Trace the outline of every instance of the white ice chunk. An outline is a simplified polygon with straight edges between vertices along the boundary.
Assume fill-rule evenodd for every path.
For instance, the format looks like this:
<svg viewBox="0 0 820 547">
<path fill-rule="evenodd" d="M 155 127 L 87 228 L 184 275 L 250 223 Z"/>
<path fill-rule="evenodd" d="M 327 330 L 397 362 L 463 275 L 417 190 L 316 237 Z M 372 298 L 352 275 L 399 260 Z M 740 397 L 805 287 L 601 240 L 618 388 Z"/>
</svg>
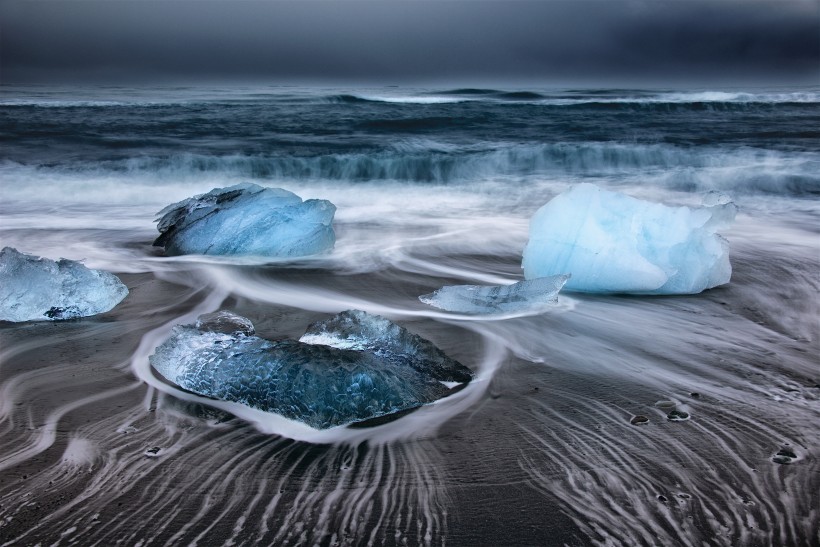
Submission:
<svg viewBox="0 0 820 547">
<path fill-rule="evenodd" d="M 22 253 L 13 248 L 5 247 L 0 252 L 0 320 L 17 322 L 30 321 L 62 320 L 93 315 L 109 311 L 128 295 L 127 287 L 114 275 L 108 272 L 90 269 L 78 262 L 64 259 L 55 261 Z"/>
<path fill-rule="evenodd" d="M 523 263 L 525 278 L 531 279 L 569 272 L 572 276 L 565 286 L 567 290 L 604 293 L 667 294 L 694 294 L 730 281 L 729 243 L 716 233 L 734 220 L 738 208 L 723 196 L 709 195 L 706 202 L 712 206 L 696 208 L 668 206 L 641 200 L 622 194 L 605 190 L 591 184 L 580 184 L 554 198 L 535 213 L 530 226 L 530 239 L 524 250 Z"/>
<path fill-rule="evenodd" d="M 196 196 L 168 206 L 158 213 L 158 229 L 161 233 L 154 243 L 155 246 L 163 246 L 168 254 L 239 255 L 252 255 L 272 257 L 301 257 L 330 250 L 336 242 L 332 223 L 336 208 L 330 201 L 313 199 L 304 201 L 298 196 L 284 189 L 264 188 L 255 184 L 246 183 L 224 188 L 217 188 L 206 194 Z"/>
<path fill-rule="evenodd" d="M 518 282 L 507 286 L 484 286 L 468 285 L 446 286 L 432 293 L 420 296 L 419 300 L 429 305 L 448 311 L 469 314 L 513 313 L 522 311 L 542 309 L 557 301 L 557 294 L 571 276 L 568 275 L 557 275 Z"/>
</svg>

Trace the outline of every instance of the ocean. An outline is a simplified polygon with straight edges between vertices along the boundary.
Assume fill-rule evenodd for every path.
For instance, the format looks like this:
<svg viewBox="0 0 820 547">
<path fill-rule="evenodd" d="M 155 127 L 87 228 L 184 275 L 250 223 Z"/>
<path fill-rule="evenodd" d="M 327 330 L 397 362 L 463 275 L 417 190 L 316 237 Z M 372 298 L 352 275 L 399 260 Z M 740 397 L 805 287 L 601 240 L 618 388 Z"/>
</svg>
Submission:
<svg viewBox="0 0 820 547">
<path fill-rule="evenodd" d="M 68 544 L 403 545 L 813 545 L 820 543 L 820 371 L 820 87 L 730 90 L 562 89 L 247 86 L 69 87 L 4 85 L 0 90 L 0 246 L 54 259 L 64 257 L 116 273 L 130 289 L 129 297 L 107 314 L 64 322 L 0 323 L 0 545 Z M 384 424 L 313 431 L 269 415 L 181 391 L 155 377 L 147 360 L 173 327 L 220 308 L 248 317 L 266 339 L 298 338 L 309 324 L 350 308 L 382 315 L 431 341 L 476 373 L 476 379 L 456 394 Z M 422 304 L 418 296 L 452 284 L 507 284 L 522 280 L 521 257 L 533 213 L 553 197 L 581 182 L 670 205 L 698 205 L 711 190 L 728 195 L 740 209 L 734 225 L 722 234 L 730 243 L 731 283 L 691 296 L 622 296 L 564 292 L 548 311 L 476 317 L 449 313 Z M 157 212 L 172 202 L 240 182 L 252 182 L 335 203 L 336 246 L 331 253 L 300 259 L 167 257 L 155 246 Z M 667 421 L 668 402 L 690 415 L 687 421 Z M 644 426 L 629 423 L 637 415 L 649 418 Z"/>
</svg>

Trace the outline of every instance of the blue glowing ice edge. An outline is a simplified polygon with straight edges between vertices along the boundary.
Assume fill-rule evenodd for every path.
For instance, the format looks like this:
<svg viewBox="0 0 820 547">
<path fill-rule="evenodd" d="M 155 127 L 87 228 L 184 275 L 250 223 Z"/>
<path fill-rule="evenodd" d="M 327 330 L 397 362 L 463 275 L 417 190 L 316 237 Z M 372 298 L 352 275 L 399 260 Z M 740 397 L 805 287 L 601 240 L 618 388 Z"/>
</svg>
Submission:
<svg viewBox="0 0 820 547">
<path fill-rule="evenodd" d="M 382 317 L 350 309 L 326 321 L 312 324 L 300 340 L 269 341 L 256 336 L 252 323 L 248 319 L 226 311 L 200 316 L 195 324 L 176 326 L 169 337 L 149 359 L 154 369 L 170 382 L 185 390 L 211 398 L 239 403 L 262 411 L 275 413 L 318 429 L 324 429 L 372 419 L 425 405 L 447 396 L 458 389 L 451 384 L 467 384 L 474 375 L 469 369 L 446 355 L 429 341 Z"/>
<path fill-rule="evenodd" d="M 11 247 L 5 247 L 0 252 L 0 320 L 13 322 L 66 320 L 95 315 L 111 310 L 128 295 L 128 288 L 114 275 L 105 271 L 90 269 L 79 262 L 63 259 L 56 261 L 22 253 Z"/>
<path fill-rule="evenodd" d="M 280 258 L 303 257 L 331 250 L 336 242 L 332 222 L 337 207 L 327 200 L 308 199 L 304 201 L 297 195 L 281 188 L 267 188 L 251 183 L 244 183 L 229 187 L 213 189 L 209 192 L 169 205 L 158 213 L 157 227 L 161 235 L 154 241 L 154 246 L 163 246 L 167 255 L 249 255 Z"/>
<path fill-rule="evenodd" d="M 448 311 L 467 314 L 482 315 L 543 311 L 557 302 L 557 294 L 571 276 L 564 274 L 527 280 L 503 286 L 487 286 L 467 285 L 445 286 L 432 293 L 419 296 L 419 300 L 434 307 Z"/>
<path fill-rule="evenodd" d="M 564 288 L 569 291 L 600 293 L 661 294 L 694 294 L 729 282 L 732 270 L 729 258 L 729 243 L 716 232 L 728 228 L 735 218 L 737 207 L 724 195 L 714 192 L 706 194 L 702 207 L 670 206 L 646 201 L 584 183 L 575 186 L 554 198 L 535 213 L 530 224 L 530 238 L 523 252 L 524 277 L 529 280 L 567 273 L 571 274 Z"/>
</svg>

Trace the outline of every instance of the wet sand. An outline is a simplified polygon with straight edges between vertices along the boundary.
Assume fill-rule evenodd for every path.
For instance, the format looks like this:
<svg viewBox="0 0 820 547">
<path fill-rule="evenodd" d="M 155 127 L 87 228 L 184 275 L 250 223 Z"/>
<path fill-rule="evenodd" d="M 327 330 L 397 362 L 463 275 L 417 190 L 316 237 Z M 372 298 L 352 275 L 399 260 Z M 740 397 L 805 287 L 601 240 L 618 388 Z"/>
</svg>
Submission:
<svg viewBox="0 0 820 547">
<path fill-rule="evenodd" d="M 321 268 L 197 266 L 180 265 L 175 274 L 121 274 L 131 293 L 119 307 L 98 317 L 59 323 L 2 324 L 0 372 L 0 545 L 216 544 L 643 545 L 810 545 L 818 542 L 820 476 L 817 459 L 820 390 L 816 365 L 817 341 L 795 336 L 788 319 L 760 298 L 784 272 L 809 272 L 804 265 L 769 259 L 762 267 L 756 249 L 738 246 L 733 283 L 697 296 L 648 298 L 566 295 L 553 313 L 488 321 L 437 316 L 413 298 L 457 278 L 415 275 L 397 268 L 351 275 L 331 274 Z M 377 427 L 336 432 L 333 442 L 304 443 L 270 433 L 205 401 L 140 381 L 140 355 L 173 323 L 218 306 L 250 317 L 264 337 L 298 337 L 310 322 L 323 318 L 346 301 L 296 307 L 284 304 L 296 285 L 381 305 L 374 309 L 427 338 L 478 373 L 478 379 L 460 396 Z M 777 299 L 813 314 L 810 283 L 781 287 Z M 484 271 L 511 276 L 519 264 L 513 258 L 485 260 Z M 797 457 L 786 465 L 773 462 L 775 454 L 785 447 Z M 689 420 L 669 421 L 672 408 L 685 413 Z M 260 283 L 276 290 L 250 299 Z M 480 257 L 450 257 L 463 263 Z M 640 414 L 648 423 L 630 424 Z"/>
</svg>

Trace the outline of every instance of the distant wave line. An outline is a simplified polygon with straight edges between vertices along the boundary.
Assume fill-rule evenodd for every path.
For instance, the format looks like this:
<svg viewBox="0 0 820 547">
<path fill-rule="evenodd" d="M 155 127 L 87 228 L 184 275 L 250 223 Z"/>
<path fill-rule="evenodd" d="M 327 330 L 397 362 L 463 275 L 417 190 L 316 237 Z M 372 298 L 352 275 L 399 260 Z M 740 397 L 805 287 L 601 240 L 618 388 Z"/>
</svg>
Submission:
<svg viewBox="0 0 820 547">
<path fill-rule="evenodd" d="M 305 103 L 378 103 L 414 106 L 455 104 L 460 103 L 503 103 L 560 107 L 617 105 L 636 106 L 659 105 L 697 106 L 701 105 L 722 106 L 747 106 L 771 104 L 794 105 L 820 104 L 820 91 L 775 92 L 707 91 L 675 92 L 654 92 L 638 90 L 582 90 L 560 91 L 505 90 L 465 88 L 440 91 L 426 91 L 352 92 L 336 94 L 309 93 L 299 94 L 279 92 L 260 94 L 229 94 L 210 97 L 193 97 L 185 99 L 151 98 L 149 91 L 144 97 L 131 100 L 116 98 L 74 99 L 68 100 L 18 97 L 0 98 L 0 107 L 73 108 L 156 107 L 178 106 L 229 105 L 270 102 Z"/>
</svg>

